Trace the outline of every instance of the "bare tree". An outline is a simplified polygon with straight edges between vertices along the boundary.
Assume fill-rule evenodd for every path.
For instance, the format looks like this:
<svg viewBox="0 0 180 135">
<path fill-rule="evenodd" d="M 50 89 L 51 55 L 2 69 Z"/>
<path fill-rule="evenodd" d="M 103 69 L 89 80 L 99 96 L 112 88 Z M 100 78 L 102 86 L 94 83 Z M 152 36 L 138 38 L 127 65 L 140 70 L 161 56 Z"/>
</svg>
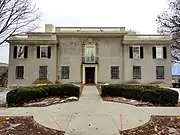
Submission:
<svg viewBox="0 0 180 135">
<path fill-rule="evenodd" d="M 37 22 L 38 19 L 40 19 L 41 14 L 36 6 L 36 4 L 31 0 L 0 0 L 0 45 L 2 45 L 9 37 L 13 35 L 17 35 L 23 33 L 29 32 L 36 29 L 38 27 Z"/>
<path fill-rule="evenodd" d="M 159 33 L 170 34 L 172 37 L 172 46 L 171 44 L 172 52 L 172 56 L 173 62 L 175 62 L 180 61 L 180 0 L 169 0 L 169 4 L 168 9 L 164 10 L 163 12 L 159 14 L 156 21 L 157 21 L 158 25 L 158 31 Z"/>
</svg>

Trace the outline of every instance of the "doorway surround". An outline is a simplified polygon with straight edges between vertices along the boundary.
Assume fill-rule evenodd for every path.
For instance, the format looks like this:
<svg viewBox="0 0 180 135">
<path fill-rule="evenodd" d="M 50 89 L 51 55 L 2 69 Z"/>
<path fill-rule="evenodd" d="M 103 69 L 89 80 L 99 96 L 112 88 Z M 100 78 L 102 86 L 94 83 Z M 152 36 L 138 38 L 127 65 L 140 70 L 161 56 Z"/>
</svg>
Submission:
<svg viewBox="0 0 180 135">
<path fill-rule="evenodd" d="M 83 80 L 82 80 L 84 85 L 85 83 L 86 85 L 86 75 L 85 68 L 88 67 L 94 67 L 95 68 L 95 72 L 94 76 L 95 74 L 94 79 L 94 83 L 97 84 L 97 64 L 83 64 Z"/>
</svg>

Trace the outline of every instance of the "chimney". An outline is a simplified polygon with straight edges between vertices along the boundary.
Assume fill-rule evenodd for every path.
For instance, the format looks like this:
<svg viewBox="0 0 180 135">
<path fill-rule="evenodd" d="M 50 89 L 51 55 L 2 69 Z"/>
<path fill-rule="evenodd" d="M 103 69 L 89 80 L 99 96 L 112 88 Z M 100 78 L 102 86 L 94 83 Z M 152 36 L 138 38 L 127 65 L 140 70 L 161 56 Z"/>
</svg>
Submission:
<svg viewBox="0 0 180 135">
<path fill-rule="evenodd" d="M 54 32 L 54 28 L 53 24 L 45 24 L 45 32 L 50 32 L 48 33 Z"/>
</svg>

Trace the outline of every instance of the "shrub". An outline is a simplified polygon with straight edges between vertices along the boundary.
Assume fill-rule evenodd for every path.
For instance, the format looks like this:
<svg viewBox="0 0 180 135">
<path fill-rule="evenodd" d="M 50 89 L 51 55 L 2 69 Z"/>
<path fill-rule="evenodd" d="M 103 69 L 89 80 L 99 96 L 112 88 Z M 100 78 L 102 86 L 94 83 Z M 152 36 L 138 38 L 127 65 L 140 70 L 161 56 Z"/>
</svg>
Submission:
<svg viewBox="0 0 180 135">
<path fill-rule="evenodd" d="M 135 80 L 132 80 L 125 82 L 125 84 L 141 84 L 139 81 Z"/>
<path fill-rule="evenodd" d="M 8 104 L 8 106 L 22 106 L 23 104 L 28 102 L 32 100 L 38 100 L 36 99 L 52 96 L 66 97 L 73 96 L 79 97 L 80 91 L 79 87 L 73 85 L 67 84 L 63 84 L 61 85 L 51 85 L 41 86 L 23 87 L 19 87 L 15 88 L 11 91 L 7 93 L 6 100 Z"/>
<path fill-rule="evenodd" d="M 116 85 L 111 84 L 113 85 L 102 86 L 101 89 L 101 95 L 102 97 L 109 96 L 116 97 L 118 96 L 127 98 L 131 99 L 140 100 L 153 103 L 153 104 L 167 106 L 175 106 L 173 105 L 177 104 L 179 95 L 177 91 L 172 90 L 158 87 L 153 86 L 139 85 L 133 85 L 115 84 Z"/>
</svg>

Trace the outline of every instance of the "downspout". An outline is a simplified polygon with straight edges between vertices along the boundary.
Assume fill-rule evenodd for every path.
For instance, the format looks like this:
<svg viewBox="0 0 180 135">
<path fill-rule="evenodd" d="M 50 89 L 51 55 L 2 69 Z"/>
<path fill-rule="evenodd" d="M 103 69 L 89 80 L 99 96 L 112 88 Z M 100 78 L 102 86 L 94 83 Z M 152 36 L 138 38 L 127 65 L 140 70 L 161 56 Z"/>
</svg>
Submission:
<svg viewBox="0 0 180 135">
<path fill-rule="evenodd" d="M 125 66 L 124 53 L 124 46 L 123 41 L 124 35 L 121 39 L 122 51 L 122 83 L 125 83 Z"/>
<path fill-rule="evenodd" d="M 59 78 L 61 78 L 59 77 L 59 46 L 61 46 L 59 45 L 60 44 L 59 39 L 58 39 L 58 43 L 56 44 L 56 83 L 59 83 Z M 57 37 L 58 38 L 58 37 Z"/>
</svg>

